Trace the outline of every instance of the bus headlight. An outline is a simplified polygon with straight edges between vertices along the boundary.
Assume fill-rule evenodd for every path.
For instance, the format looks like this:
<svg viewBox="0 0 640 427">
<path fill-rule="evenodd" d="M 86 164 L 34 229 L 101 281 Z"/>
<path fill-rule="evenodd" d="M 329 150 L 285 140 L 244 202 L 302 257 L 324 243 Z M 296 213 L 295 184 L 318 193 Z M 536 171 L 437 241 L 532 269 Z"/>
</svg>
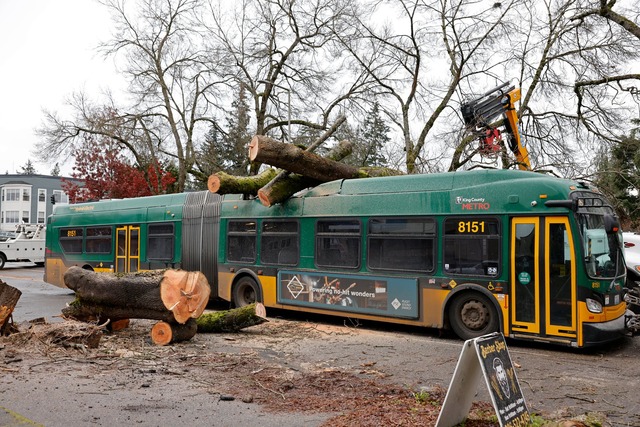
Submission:
<svg viewBox="0 0 640 427">
<path fill-rule="evenodd" d="M 602 313 L 603 309 L 602 304 L 598 301 L 587 297 L 586 302 L 587 308 L 590 312 L 595 313 Z"/>
</svg>

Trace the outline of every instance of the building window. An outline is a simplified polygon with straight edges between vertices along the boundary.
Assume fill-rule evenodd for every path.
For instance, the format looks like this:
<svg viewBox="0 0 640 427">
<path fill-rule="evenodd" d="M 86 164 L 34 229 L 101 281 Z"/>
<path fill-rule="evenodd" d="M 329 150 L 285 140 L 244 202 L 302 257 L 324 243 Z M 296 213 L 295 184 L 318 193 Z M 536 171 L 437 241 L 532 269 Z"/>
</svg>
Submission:
<svg viewBox="0 0 640 427">
<path fill-rule="evenodd" d="M 41 202 L 45 202 L 46 200 L 46 189 L 39 189 L 38 192 L 38 201 Z"/>
<path fill-rule="evenodd" d="M 38 215 L 37 222 L 39 224 L 44 224 L 45 222 L 45 212 L 43 211 L 38 211 Z"/>
<path fill-rule="evenodd" d="M 6 211 L 6 223 L 13 224 L 17 224 L 20 222 L 19 211 Z"/>
<path fill-rule="evenodd" d="M 25 223 L 29 223 L 30 221 L 30 215 L 29 211 L 22 211 L 22 222 Z"/>
<path fill-rule="evenodd" d="M 60 203 L 64 204 L 68 203 L 68 197 L 63 191 L 59 190 L 53 190 L 53 193 L 56 203 Z"/>
<path fill-rule="evenodd" d="M 25 201 L 30 201 L 30 190 L 26 189 L 23 189 L 22 192 L 22 200 Z"/>
<path fill-rule="evenodd" d="M 5 201 L 19 201 L 20 199 L 20 189 L 5 189 Z"/>
</svg>

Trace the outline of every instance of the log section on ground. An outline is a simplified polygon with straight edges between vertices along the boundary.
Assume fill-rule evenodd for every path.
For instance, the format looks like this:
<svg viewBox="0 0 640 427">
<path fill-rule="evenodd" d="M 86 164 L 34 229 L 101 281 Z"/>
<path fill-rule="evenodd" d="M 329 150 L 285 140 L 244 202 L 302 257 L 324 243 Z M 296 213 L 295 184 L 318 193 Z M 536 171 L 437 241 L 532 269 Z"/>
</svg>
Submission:
<svg viewBox="0 0 640 427">
<path fill-rule="evenodd" d="M 150 335 L 153 342 L 158 345 L 163 345 L 190 340 L 196 333 L 198 329 L 196 319 L 191 318 L 184 324 L 170 323 L 162 321 L 155 324 L 152 328 Z"/>
<path fill-rule="evenodd" d="M 259 303 L 255 303 L 243 307 L 217 312 L 205 313 L 196 319 L 198 332 L 201 333 L 214 333 L 235 332 L 248 327 L 258 325 L 267 321 L 266 315 L 266 311 L 263 304 Z"/>
<path fill-rule="evenodd" d="M 210 290 L 208 282 L 202 273 L 177 270 L 158 270 L 125 274 L 117 273 L 97 273 L 77 267 L 71 267 L 64 275 L 65 285 L 76 292 L 77 300 L 64 310 L 63 314 L 82 319 L 89 318 L 92 309 L 94 317 L 103 320 L 109 319 L 113 320 L 129 318 L 143 318 L 169 321 L 174 320 L 179 323 L 184 323 L 190 318 L 196 318 L 203 312 L 209 298 Z"/>
<path fill-rule="evenodd" d="M 8 321 L 21 295 L 21 291 L 11 286 L 0 280 L 0 336 L 5 334 L 5 331 L 8 330 Z"/>
</svg>

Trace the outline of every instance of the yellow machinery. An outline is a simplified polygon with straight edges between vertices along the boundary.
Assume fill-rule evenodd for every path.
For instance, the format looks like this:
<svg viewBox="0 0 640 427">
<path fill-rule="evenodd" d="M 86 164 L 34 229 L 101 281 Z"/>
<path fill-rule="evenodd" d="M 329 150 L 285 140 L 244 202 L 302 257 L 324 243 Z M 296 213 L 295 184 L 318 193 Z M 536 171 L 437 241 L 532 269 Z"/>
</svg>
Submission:
<svg viewBox="0 0 640 427">
<path fill-rule="evenodd" d="M 508 136 L 507 147 L 514 153 L 519 169 L 524 170 L 531 170 L 528 150 L 522 144 L 518 128 L 518 118 L 514 103 L 521 99 L 521 90 L 508 83 L 504 83 L 479 97 L 462 104 L 461 110 L 466 126 L 472 129 L 475 134 L 479 135 L 481 145 L 479 150 L 481 154 L 495 154 L 502 149 L 502 134 L 499 128 L 500 124 Z M 495 124 L 491 123 L 502 115 L 502 123 Z"/>
</svg>

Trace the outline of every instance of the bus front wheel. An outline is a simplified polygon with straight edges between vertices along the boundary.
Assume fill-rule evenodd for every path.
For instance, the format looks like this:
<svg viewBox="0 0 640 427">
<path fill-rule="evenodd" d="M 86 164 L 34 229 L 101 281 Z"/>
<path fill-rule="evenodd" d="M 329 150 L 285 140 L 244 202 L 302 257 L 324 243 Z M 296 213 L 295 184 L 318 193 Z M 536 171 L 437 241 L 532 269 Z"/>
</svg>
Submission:
<svg viewBox="0 0 640 427">
<path fill-rule="evenodd" d="M 235 284 L 233 292 L 233 300 L 236 307 L 243 307 L 256 302 L 261 302 L 260 290 L 258 285 L 253 278 L 245 276 L 243 277 Z"/>
<path fill-rule="evenodd" d="M 495 307 L 487 297 L 477 292 L 469 292 L 456 297 L 449 307 L 449 319 L 451 327 L 456 335 L 460 338 L 464 340 L 472 339 L 487 334 L 499 331 L 499 318 Z"/>
<path fill-rule="evenodd" d="M 0 269 L 3 269 L 5 265 L 6 261 L 6 258 L 4 254 L 2 253 L 0 253 Z"/>
</svg>

